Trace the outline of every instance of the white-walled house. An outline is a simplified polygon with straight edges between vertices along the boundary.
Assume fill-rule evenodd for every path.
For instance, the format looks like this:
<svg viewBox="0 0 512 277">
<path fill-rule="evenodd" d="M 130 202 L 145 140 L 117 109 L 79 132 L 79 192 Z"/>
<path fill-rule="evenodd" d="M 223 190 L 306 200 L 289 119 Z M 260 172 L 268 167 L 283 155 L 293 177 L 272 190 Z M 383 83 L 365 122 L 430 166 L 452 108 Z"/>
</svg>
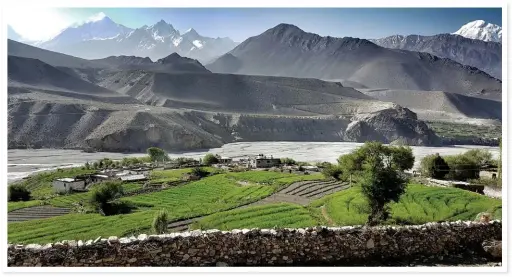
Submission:
<svg viewBox="0 0 512 277">
<path fill-rule="evenodd" d="M 68 192 L 74 189 L 79 190 L 84 190 L 86 185 L 85 180 L 81 180 L 73 178 L 60 178 L 62 179 L 57 179 L 53 181 L 53 186 L 55 191 L 58 192 Z"/>
</svg>

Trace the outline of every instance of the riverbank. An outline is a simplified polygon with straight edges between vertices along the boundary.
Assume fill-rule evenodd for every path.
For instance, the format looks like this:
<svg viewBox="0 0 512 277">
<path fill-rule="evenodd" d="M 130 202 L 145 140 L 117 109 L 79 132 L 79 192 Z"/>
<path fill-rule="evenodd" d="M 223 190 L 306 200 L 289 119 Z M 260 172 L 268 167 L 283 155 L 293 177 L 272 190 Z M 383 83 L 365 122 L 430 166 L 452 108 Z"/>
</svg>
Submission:
<svg viewBox="0 0 512 277">
<path fill-rule="evenodd" d="M 312 162 L 321 162 L 325 161 L 335 163 L 339 156 L 345 154 L 362 145 L 362 143 L 340 142 L 240 142 L 227 144 L 219 148 L 206 149 L 198 151 L 168 153 L 171 158 L 184 157 L 198 159 L 203 157 L 207 152 L 233 158 L 240 158 L 260 154 L 273 155 L 277 157 L 288 157 L 299 161 Z M 88 162 L 93 162 L 105 158 L 117 160 L 126 157 L 140 157 L 146 155 L 145 153 L 134 153 L 128 154 L 122 153 L 102 152 L 88 153 L 77 150 L 47 149 L 10 149 L 8 153 L 8 182 L 10 183 L 37 172 L 66 167 L 80 166 Z M 460 154 L 467 150 L 476 148 L 489 150 L 495 158 L 499 156 L 499 147 L 471 146 L 455 145 L 457 146 L 432 147 L 412 146 L 413 152 L 416 158 L 415 166 L 419 165 L 420 160 L 427 155 L 437 153 L 444 155 Z"/>
</svg>

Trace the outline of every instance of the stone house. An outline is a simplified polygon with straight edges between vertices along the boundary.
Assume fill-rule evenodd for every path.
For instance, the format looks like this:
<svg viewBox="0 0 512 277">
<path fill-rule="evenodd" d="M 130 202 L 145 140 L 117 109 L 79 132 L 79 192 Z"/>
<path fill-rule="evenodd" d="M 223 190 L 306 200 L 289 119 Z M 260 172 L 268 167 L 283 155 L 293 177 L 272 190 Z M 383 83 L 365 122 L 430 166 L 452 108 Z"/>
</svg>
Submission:
<svg viewBox="0 0 512 277">
<path fill-rule="evenodd" d="M 265 168 L 278 167 L 282 164 L 279 158 L 275 158 L 272 156 L 268 157 L 262 154 L 260 154 L 255 158 L 250 160 L 249 165 L 247 165 L 251 168 Z"/>
<path fill-rule="evenodd" d="M 86 182 L 84 179 L 68 178 L 61 178 L 53 181 L 53 187 L 56 192 L 70 192 L 74 190 L 85 190 Z"/>
</svg>

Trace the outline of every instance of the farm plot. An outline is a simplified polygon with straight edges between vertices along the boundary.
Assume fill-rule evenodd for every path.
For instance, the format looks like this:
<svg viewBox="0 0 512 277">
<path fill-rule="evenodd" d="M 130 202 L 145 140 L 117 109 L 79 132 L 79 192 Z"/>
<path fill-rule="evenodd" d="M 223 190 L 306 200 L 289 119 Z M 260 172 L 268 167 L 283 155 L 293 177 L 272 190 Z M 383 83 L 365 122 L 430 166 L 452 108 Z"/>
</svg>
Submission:
<svg viewBox="0 0 512 277">
<path fill-rule="evenodd" d="M 175 221 L 205 215 L 228 210 L 256 201 L 269 195 L 275 191 L 275 184 L 280 184 L 281 179 L 292 181 L 305 176 L 293 176 L 289 174 L 281 174 L 282 178 L 276 178 L 271 185 L 257 185 L 241 186 L 232 178 L 227 178 L 226 174 L 219 174 L 182 186 L 168 189 L 158 192 L 122 198 L 119 200 L 129 202 L 139 208 L 130 214 L 110 216 L 102 216 L 98 214 L 72 214 L 46 219 L 12 223 L 8 224 L 8 241 L 15 243 L 42 243 L 60 240 L 83 240 L 94 239 L 99 236 L 124 236 L 143 232 L 148 233 L 156 212 L 165 208 L 169 214 L 169 221 Z M 232 176 L 240 180 L 244 180 L 234 172 Z M 255 172 L 256 175 L 261 175 L 261 172 Z M 250 174 L 243 174 L 250 177 Z"/>
<path fill-rule="evenodd" d="M 8 222 L 17 222 L 30 220 L 37 219 L 41 219 L 65 215 L 70 212 L 70 208 L 57 208 L 50 206 L 36 206 L 15 210 L 8 213 Z"/>
<path fill-rule="evenodd" d="M 217 213 L 206 217 L 192 224 L 190 229 L 215 229 L 226 230 L 246 228 L 297 228 L 317 225 L 316 220 L 312 217 L 307 209 L 300 205 L 284 203 L 252 207 Z"/>
<path fill-rule="evenodd" d="M 393 224 L 420 224 L 428 222 L 439 221 L 474 220 L 477 214 L 481 212 L 490 212 L 494 218 L 501 218 L 501 200 L 493 199 L 475 193 L 453 188 L 428 187 L 415 184 L 409 185 L 405 194 L 401 197 L 399 202 L 390 204 L 391 212 L 391 217 L 388 223 Z M 360 191 L 360 188 L 355 187 L 325 197 L 317 200 L 311 203 L 310 208 L 318 213 L 324 208 L 329 218 L 333 221 L 335 225 L 355 225 L 364 224 L 368 217 L 369 212 L 367 203 Z"/>
</svg>

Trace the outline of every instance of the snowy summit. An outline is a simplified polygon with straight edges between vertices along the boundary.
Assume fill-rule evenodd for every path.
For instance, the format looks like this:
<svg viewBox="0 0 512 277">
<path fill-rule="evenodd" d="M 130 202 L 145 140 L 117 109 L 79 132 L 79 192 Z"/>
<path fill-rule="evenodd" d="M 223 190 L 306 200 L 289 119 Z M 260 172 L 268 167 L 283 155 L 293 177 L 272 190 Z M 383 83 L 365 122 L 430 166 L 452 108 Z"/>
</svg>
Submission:
<svg viewBox="0 0 512 277">
<path fill-rule="evenodd" d="M 457 31 L 452 34 L 454 34 L 462 36 L 467 38 L 480 40 L 497 42 L 501 43 L 502 37 L 502 27 L 492 23 L 488 23 L 482 20 L 475 20 L 464 25 Z"/>
</svg>

